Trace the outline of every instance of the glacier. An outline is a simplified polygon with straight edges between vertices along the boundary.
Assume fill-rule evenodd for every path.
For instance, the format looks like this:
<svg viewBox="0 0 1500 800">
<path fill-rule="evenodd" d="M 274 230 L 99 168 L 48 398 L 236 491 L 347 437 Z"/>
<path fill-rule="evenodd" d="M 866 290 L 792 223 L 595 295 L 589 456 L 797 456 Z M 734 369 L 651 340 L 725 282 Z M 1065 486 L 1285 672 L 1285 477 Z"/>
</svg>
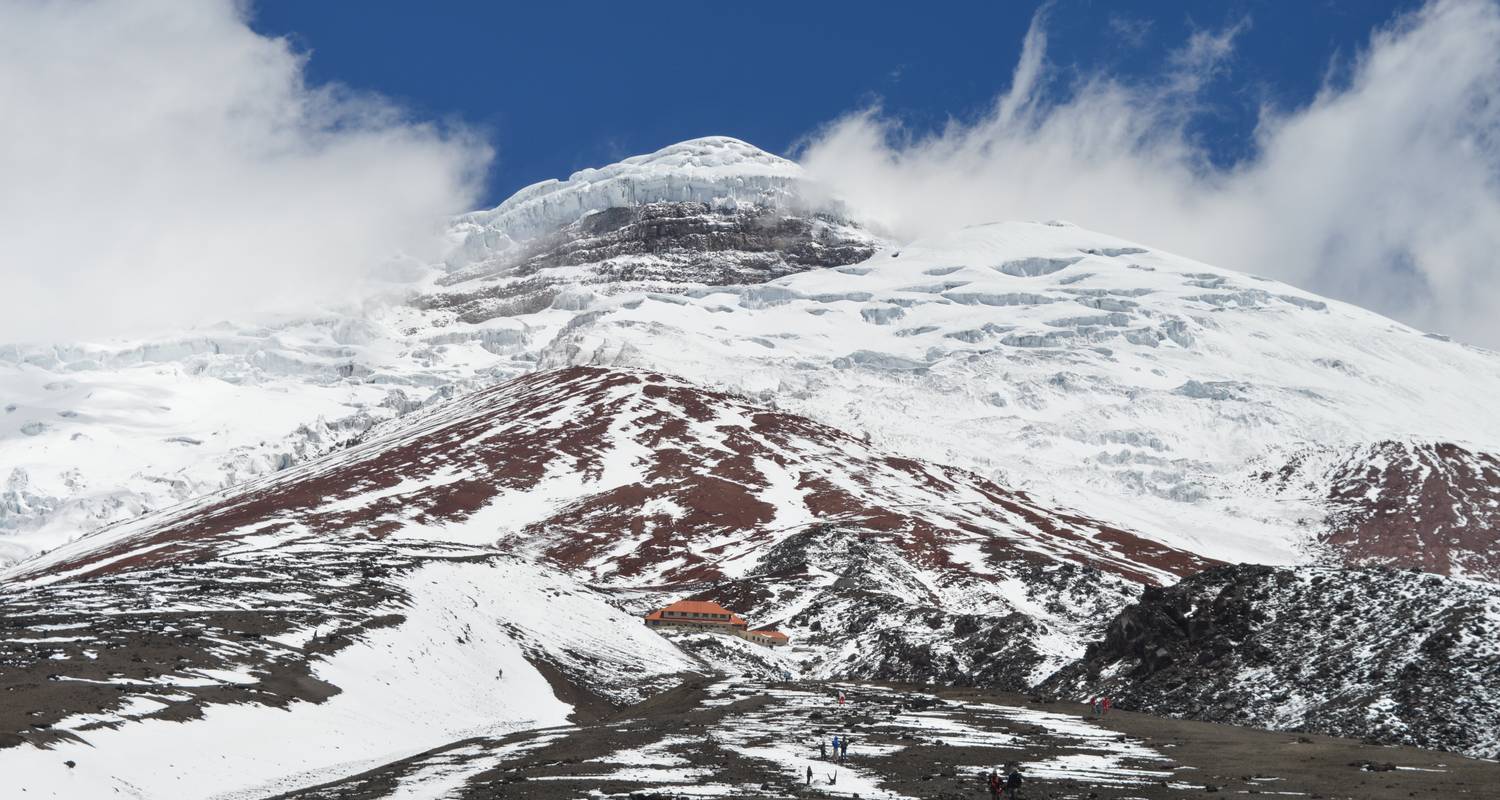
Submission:
<svg viewBox="0 0 1500 800">
<path fill-rule="evenodd" d="M 806 179 L 798 165 L 728 137 L 708 137 L 527 188 L 499 206 L 454 220 L 452 254 L 395 290 L 313 318 L 260 320 L 119 342 L 10 345 L 0 348 L 0 560 L 14 561 L 93 529 L 289 466 L 365 436 L 411 410 L 539 369 L 592 364 L 656 369 L 741 394 L 869 437 L 886 449 L 978 471 L 1064 505 L 1214 558 L 1293 564 L 1310 558 L 1307 521 L 1322 514 L 1315 497 L 1257 490 L 1250 476 L 1312 446 L 1357 447 L 1374 440 L 1452 440 L 1481 453 L 1500 449 L 1500 426 L 1485 400 L 1500 391 L 1500 360 L 1492 351 L 1434 338 L 1384 317 L 1265 278 L 1225 270 L 1061 222 L 1002 222 L 900 244 L 869 233 L 873 255 L 859 263 L 800 271 L 750 285 L 710 285 L 690 275 L 677 281 L 607 284 L 558 293 L 575 298 L 476 320 L 433 298 L 483 296 L 536 280 L 569 287 L 581 265 L 542 261 L 525 274 L 470 267 L 504 260 L 525 244 L 621 203 L 701 202 L 706 227 L 726 213 L 767 206 L 789 213 L 842 213 L 839 202 Z M 626 274 L 661 261 L 650 253 L 609 254 L 599 274 Z"/>
</svg>

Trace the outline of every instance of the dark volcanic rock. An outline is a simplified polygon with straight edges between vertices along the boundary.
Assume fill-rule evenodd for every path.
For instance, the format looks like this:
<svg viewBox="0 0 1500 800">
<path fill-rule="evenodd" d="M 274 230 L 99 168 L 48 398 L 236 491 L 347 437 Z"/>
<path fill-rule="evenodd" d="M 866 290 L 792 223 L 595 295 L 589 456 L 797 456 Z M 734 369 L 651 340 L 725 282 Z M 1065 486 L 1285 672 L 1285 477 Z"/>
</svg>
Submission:
<svg viewBox="0 0 1500 800">
<path fill-rule="evenodd" d="M 944 574 L 928 573 L 899 540 L 876 531 L 817 524 L 791 534 L 768 550 L 745 577 L 719 581 L 695 595 L 741 609 L 758 619 L 774 619 L 806 633 L 798 638 L 801 643 L 826 646 L 838 654 L 816 668 L 820 676 L 1025 690 L 1057 663 L 1058 654 L 1045 650 L 1045 643 L 1061 636 L 1081 641 L 1134 595 L 1138 587 L 1100 569 L 1077 564 L 1031 564 L 1023 552 L 995 553 L 992 573 L 974 577 L 956 569 Z M 1002 580 L 1026 598 L 1010 597 L 993 587 Z"/>
<path fill-rule="evenodd" d="M 1111 695 L 1126 709 L 1278 729 L 1305 730 L 1495 757 L 1500 744 L 1500 587 L 1390 569 L 1275 568 L 1240 564 L 1212 569 L 1167 588 L 1149 588 L 1109 624 L 1104 640 L 1090 645 L 1084 658 L 1047 680 L 1044 689 L 1080 697 L 1095 693 Z"/>
<path fill-rule="evenodd" d="M 583 307 L 588 292 L 609 294 L 628 289 L 678 293 L 688 287 L 756 284 L 808 269 L 847 265 L 867 259 L 875 251 L 875 240 L 847 222 L 822 214 L 798 215 L 766 207 L 716 208 L 704 203 L 664 202 L 602 210 L 485 262 L 443 278 L 441 290 L 414 300 L 419 308 L 452 310 L 462 322 L 479 322 L 496 317 L 532 313 L 550 306 Z"/>
</svg>

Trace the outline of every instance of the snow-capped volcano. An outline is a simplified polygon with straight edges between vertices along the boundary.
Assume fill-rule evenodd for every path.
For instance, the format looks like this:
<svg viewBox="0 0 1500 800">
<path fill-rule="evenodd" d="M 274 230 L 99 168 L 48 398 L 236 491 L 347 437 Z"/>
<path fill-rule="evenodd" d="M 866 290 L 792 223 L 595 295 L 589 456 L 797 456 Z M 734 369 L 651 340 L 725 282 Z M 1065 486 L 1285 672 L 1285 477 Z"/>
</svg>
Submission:
<svg viewBox="0 0 1500 800">
<path fill-rule="evenodd" d="M 456 220 L 453 253 L 392 292 L 322 316 L 180 332 L 134 341 L 0 348 L 0 560 L 9 561 L 0 595 L 12 624 L 6 687 L 33 702 L 0 715 L 0 755 L 31 771 L 52 767 L 25 742 L 109 753 L 99 791 L 121 773 L 155 781 L 148 752 L 172 751 L 207 730 L 213 749 L 244 751 L 235 733 L 289 707 L 316 735 L 268 744 L 234 766 L 244 788 L 305 768 L 331 778 L 353 774 L 338 732 L 366 731 L 354 747 L 396 761 L 472 733 L 561 723 L 581 704 L 626 704 L 700 669 L 1084 691 L 1089 683 L 1121 681 L 1120 695 L 1169 713 L 1302 726 L 1336 718 L 1338 730 L 1491 753 L 1482 718 L 1463 716 L 1439 737 L 1399 737 L 1400 709 L 1359 718 L 1338 691 L 1354 686 L 1372 698 L 1442 695 L 1445 709 L 1496 689 L 1491 657 L 1500 425 L 1486 406 L 1500 390 L 1500 357 L 1265 278 L 1232 272 L 1063 223 L 1002 222 L 902 244 L 868 231 L 789 162 L 732 139 L 710 137 L 526 189 L 496 209 Z M 1401 580 L 1400 603 L 1442 600 L 1464 633 L 1438 640 L 1392 623 L 1359 627 L 1346 652 L 1368 652 L 1359 635 L 1389 639 L 1360 681 L 1326 680 L 1257 642 L 1315 643 L 1252 620 L 1256 643 L 1202 635 L 1185 614 L 1227 625 L 1195 600 L 1245 590 L 1266 616 L 1285 612 L 1307 628 L 1348 617 L 1347 600 L 1383 578 L 1371 565 L 1433 571 Z M 658 637 L 631 616 L 671 597 L 714 598 L 797 637 L 796 658 Z M 1306 714 L 1239 716 L 1171 693 L 1218 658 L 1246 704 L 1273 700 L 1255 671 L 1297 678 Z M 426 695 L 417 673 L 430 668 L 469 693 Z M 430 715 L 380 704 L 394 683 Z M 1299 566 L 1262 572 L 1218 562 Z M 498 700 L 493 685 L 536 702 Z M 1411 670 L 1412 652 L 1440 651 Z"/>
<path fill-rule="evenodd" d="M 751 396 L 872 439 L 884 449 L 967 468 L 1179 547 L 1222 560 L 1292 563 L 1326 556 L 1359 492 L 1346 481 L 1358 465 L 1300 480 L 1295 491 L 1258 476 L 1308 468 L 1310 452 L 1368 453 L 1379 442 L 1460 447 L 1482 462 L 1500 449 L 1500 426 L 1485 405 L 1500 389 L 1500 359 L 1490 352 L 1429 336 L 1377 315 L 1266 279 L 1224 270 L 1062 223 L 1007 223 L 976 227 L 899 247 L 862 230 L 788 162 L 735 140 L 715 136 L 530 187 L 494 210 L 463 216 L 453 228 L 459 247 L 400 301 L 374 303 L 323 318 L 168 335 L 147 342 L 7 348 L 0 357 L 5 403 L 0 524 L 12 560 L 95 527 L 315 456 L 417 406 L 544 367 L 601 364 L 658 370 Z M 1423 556 L 1424 569 L 1494 576 L 1491 561 L 1469 555 L 1488 540 L 1476 533 L 1447 556 Z M 1480 470 L 1461 482 L 1490 487 L 1493 474 Z"/>
</svg>

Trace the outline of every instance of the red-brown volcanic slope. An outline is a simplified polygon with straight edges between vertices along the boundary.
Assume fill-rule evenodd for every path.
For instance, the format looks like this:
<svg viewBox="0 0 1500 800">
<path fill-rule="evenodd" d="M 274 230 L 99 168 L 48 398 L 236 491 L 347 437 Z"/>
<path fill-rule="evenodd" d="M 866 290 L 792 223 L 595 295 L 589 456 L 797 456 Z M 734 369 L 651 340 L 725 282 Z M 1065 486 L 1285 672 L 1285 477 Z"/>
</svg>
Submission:
<svg viewBox="0 0 1500 800">
<path fill-rule="evenodd" d="M 970 472 L 887 455 L 836 429 L 655 373 L 580 367 L 534 374 L 460 398 L 395 423 L 359 445 L 256 482 L 90 535 L 24 566 L 10 578 L 47 580 L 206 560 L 247 541 L 285 544 L 333 538 L 454 541 L 528 553 L 613 585 L 660 585 L 721 578 L 803 524 L 828 521 L 881 533 L 915 561 L 941 569 L 975 570 L 974 557 L 956 561 L 949 548 L 960 544 L 1000 572 L 1005 563 L 1066 561 L 1094 567 L 1145 583 L 1162 583 L 1209 566 L 1212 562 L 1075 514 L 1057 511 Z"/>
<path fill-rule="evenodd" d="M 1451 443 L 1422 444 L 1380 441 L 1341 464 L 1330 474 L 1329 503 L 1331 508 L 1323 540 L 1337 550 L 1349 564 L 1412 567 L 1439 574 L 1462 574 L 1500 581 L 1500 460 L 1493 454 L 1472 451 Z"/>
</svg>

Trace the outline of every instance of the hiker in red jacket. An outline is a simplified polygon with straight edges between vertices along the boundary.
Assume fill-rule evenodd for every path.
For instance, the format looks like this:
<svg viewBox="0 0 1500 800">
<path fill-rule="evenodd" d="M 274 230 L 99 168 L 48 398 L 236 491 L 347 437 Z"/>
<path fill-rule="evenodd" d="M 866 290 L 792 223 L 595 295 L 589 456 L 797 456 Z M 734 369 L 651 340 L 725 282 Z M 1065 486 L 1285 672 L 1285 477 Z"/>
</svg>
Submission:
<svg viewBox="0 0 1500 800">
<path fill-rule="evenodd" d="M 1111 698 L 1107 696 L 1102 698 L 1101 703 L 1101 707 L 1102 711 L 1100 715 L 1107 714 L 1112 706 Z"/>
</svg>

